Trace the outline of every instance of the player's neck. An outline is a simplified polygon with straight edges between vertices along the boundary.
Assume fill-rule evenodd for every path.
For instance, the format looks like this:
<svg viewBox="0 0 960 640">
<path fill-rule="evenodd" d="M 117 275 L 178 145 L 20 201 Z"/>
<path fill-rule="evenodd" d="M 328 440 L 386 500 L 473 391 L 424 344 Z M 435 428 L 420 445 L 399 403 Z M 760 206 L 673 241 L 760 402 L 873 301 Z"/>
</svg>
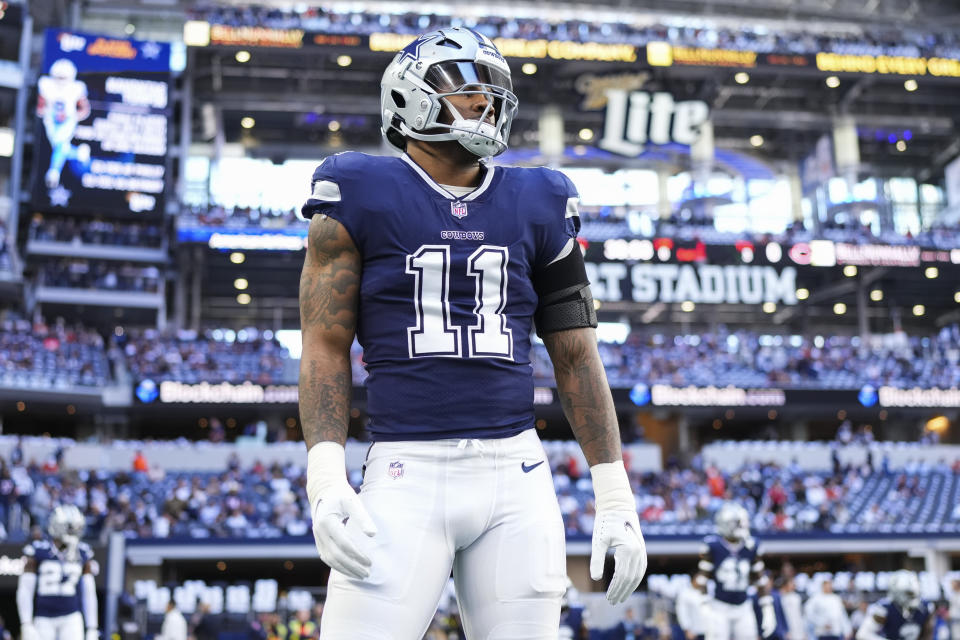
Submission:
<svg viewBox="0 0 960 640">
<path fill-rule="evenodd" d="M 415 162 L 438 184 L 465 187 L 474 187 L 479 185 L 481 178 L 481 168 L 477 157 L 465 149 L 457 142 L 453 141 L 438 143 L 429 143 L 408 139 L 406 151 L 410 158 Z"/>
</svg>

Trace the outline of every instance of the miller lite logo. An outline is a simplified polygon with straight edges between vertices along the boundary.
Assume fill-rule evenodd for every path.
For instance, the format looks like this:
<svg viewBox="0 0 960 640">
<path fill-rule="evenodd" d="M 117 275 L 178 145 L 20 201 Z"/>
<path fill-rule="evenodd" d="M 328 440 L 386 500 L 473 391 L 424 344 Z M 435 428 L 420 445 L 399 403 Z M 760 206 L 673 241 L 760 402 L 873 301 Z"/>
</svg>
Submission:
<svg viewBox="0 0 960 640">
<path fill-rule="evenodd" d="M 389 463 L 388 472 L 389 476 L 394 479 L 398 479 L 402 477 L 404 473 L 403 463 L 398 461 L 394 461 Z"/>
<path fill-rule="evenodd" d="M 459 201 L 451 202 L 451 214 L 459 219 L 465 218 L 468 215 L 467 204 Z"/>
</svg>

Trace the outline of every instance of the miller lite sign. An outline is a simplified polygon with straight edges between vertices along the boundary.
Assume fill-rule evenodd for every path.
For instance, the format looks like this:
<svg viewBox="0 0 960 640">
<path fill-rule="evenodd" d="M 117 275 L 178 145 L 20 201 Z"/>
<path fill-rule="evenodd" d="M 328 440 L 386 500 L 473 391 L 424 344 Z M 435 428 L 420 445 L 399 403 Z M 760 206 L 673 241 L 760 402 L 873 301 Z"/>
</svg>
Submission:
<svg viewBox="0 0 960 640">
<path fill-rule="evenodd" d="M 673 142 L 690 146 L 699 138 L 701 125 L 709 119 L 709 108 L 706 102 L 695 100 L 676 102 L 669 93 L 661 92 L 652 93 L 612 88 L 606 90 L 607 101 L 603 136 L 598 143 L 601 148 L 621 155 L 636 156 L 643 152 L 647 143 L 661 145 Z"/>
</svg>

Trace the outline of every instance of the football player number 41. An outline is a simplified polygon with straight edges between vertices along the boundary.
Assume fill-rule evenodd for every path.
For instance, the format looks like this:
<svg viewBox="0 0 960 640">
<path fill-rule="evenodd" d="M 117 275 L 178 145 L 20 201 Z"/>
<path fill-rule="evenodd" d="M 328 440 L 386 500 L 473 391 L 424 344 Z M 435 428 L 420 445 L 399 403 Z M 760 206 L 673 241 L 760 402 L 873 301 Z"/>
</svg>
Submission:
<svg viewBox="0 0 960 640">
<path fill-rule="evenodd" d="M 451 265 L 450 245 L 424 245 L 406 258 L 406 273 L 415 277 L 415 302 L 417 325 L 407 329 L 409 357 L 461 357 L 465 355 L 461 343 L 461 327 L 452 324 L 450 308 L 450 277 L 471 277 L 475 279 L 474 324 L 468 327 L 466 357 L 485 357 L 513 359 L 513 339 L 511 329 L 507 328 L 507 319 L 503 312 L 506 305 L 509 253 L 507 247 L 482 245 L 467 258 L 465 265 Z"/>
</svg>

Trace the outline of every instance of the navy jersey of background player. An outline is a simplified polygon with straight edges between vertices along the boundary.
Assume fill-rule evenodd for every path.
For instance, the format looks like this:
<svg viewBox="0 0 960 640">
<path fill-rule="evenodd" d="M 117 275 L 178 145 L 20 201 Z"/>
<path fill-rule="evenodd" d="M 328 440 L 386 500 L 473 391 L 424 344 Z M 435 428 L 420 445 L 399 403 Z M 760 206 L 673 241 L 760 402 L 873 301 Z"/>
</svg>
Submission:
<svg viewBox="0 0 960 640">
<path fill-rule="evenodd" d="M 934 611 L 932 603 L 921 599 L 919 607 L 910 608 L 905 616 L 903 610 L 887 597 L 878 601 L 875 605 L 877 612 L 885 618 L 880 630 L 880 635 L 889 640 L 917 640 L 921 635 Z"/>
<path fill-rule="evenodd" d="M 731 604 L 738 605 L 746 601 L 750 584 L 751 569 L 758 557 L 756 541 L 748 536 L 742 543 L 732 543 L 717 535 L 709 535 L 704 540 L 705 549 L 704 553 L 713 565 L 713 577 L 715 584 L 714 599 Z"/>
<path fill-rule="evenodd" d="M 47 540 L 33 541 L 24 548 L 24 554 L 35 559 L 37 577 L 34 604 L 34 617 L 58 617 L 82 611 L 82 598 L 79 583 L 85 566 L 94 557 L 89 545 L 82 542 L 78 543 L 75 554 L 68 557 Z"/>
<path fill-rule="evenodd" d="M 302 209 L 305 218 L 322 213 L 340 222 L 350 234 L 363 260 L 357 331 L 369 375 L 367 382 L 368 429 L 375 440 L 402 440 L 512 436 L 534 425 L 530 334 L 538 301 L 531 277 L 573 243 L 579 227 L 576 188 L 562 173 L 543 168 L 507 168 L 484 165 L 482 183 L 471 193 L 459 199 L 432 180 L 408 155 L 398 158 L 346 152 L 327 158 L 313 173 L 312 194 Z"/>
<path fill-rule="evenodd" d="M 776 628 L 768 635 L 762 636 L 762 626 L 763 614 L 759 597 L 755 595 L 751 598 L 757 623 L 757 628 L 760 632 L 763 640 L 786 640 L 790 630 L 778 591 L 772 591 L 771 595 L 772 599 L 776 622 Z"/>
</svg>

